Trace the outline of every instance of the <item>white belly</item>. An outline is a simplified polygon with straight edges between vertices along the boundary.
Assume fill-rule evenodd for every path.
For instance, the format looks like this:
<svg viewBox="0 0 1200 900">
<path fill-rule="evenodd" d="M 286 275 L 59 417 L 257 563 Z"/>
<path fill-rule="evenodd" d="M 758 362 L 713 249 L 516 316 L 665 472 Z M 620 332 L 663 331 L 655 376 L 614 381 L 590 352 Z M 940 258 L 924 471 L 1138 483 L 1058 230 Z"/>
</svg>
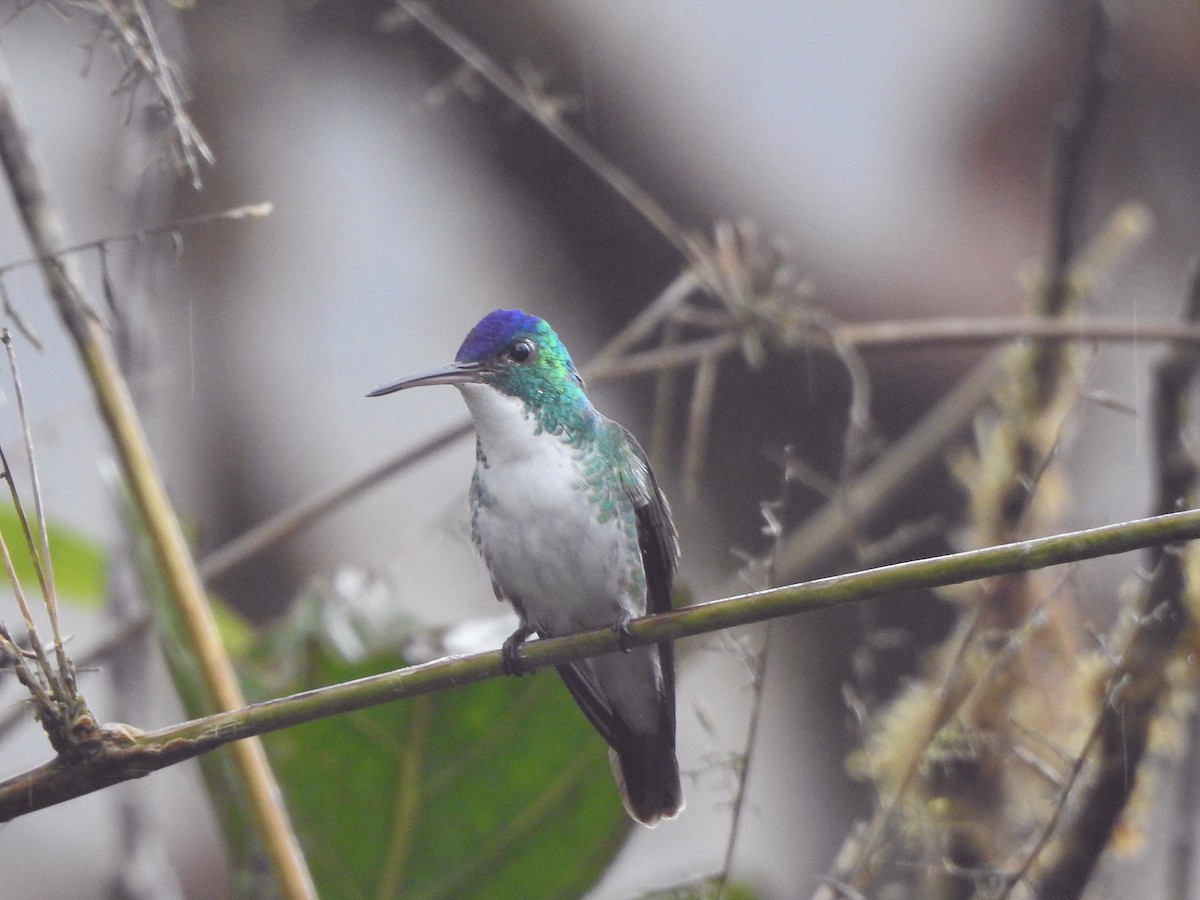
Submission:
<svg viewBox="0 0 1200 900">
<path fill-rule="evenodd" d="M 641 563 L 635 531 L 630 525 L 631 508 L 600 523 L 597 508 L 590 502 L 578 463 L 580 449 L 551 434 L 535 434 L 536 424 L 520 401 L 479 385 L 462 385 L 462 391 L 474 417 L 484 458 L 478 466 L 479 500 L 472 526 L 492 576 L 502 591 L 521 606 L 530 623 L 544 636 L 614 623 L 624 608 L 636 615 L 644 612 L 644 597 L 630 587 L 641 578 Z"/>
</svg>

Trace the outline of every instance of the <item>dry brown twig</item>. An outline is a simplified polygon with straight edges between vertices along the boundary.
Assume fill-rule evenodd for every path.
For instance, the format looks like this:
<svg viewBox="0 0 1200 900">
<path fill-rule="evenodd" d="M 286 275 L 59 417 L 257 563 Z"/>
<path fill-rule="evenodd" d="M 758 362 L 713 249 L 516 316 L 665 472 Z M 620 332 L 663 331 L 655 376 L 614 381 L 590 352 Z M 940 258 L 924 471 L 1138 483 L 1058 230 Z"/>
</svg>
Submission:
<svg viewBox="0 0 1200 900">
<path fill-rule="evenodd" d="M 141 243 L 158 236 L 164 236 L 172 242 L 178 252 L 183 244 L 183 235 L 191 229 L 202 226 L 241 220 L 264 218 L 272 213 L 272 203 L 262 202 L 187 217 L 164 224 L 121 234 L 109 235 L 65 247 L 55 253 L 19 259 L 0 265 L 0 305 L 16 330 L 38 350 L 42 349 L 42 340 L 12 303 L 4 279 L 11 272 L 25 267 L 49 264 L 68 256 L 95 252 L 100 264 L 102 289 L 109 306 L 115 312 L 115 293 L 108 270 L 109 255 L 115 245 L 125 243 Z"/>
<path fill-rule="evenodd" d="M 15 351 L 8 329 L 0 329 L 0 341 L 5 348 L 23 436 L 33 502 L 33 521 L 31 525 L 6 455 L 0 447 L 0 478 L 6 482 L 14 511 L 21 528 L 21 540 L 32 565 L 52 636 L 51 654 L 43 644 L 33 611 L 17 573 L 8 539 L 0 532 L 0 560 L 24 621 L 28 650 L 22 649 L 13 639 L 7 627 L 0 625 L 0 649 L 13 667 L 19 681 L 29 692 L 38 719 L 57 753 L 69 757 L 95 736 L 96 723 L 76 687 L 75 668 L 65 649 L 61 632 L 42 494 L 29 420 Z M 26 656 L 34 665 L 27 665 Z"/>
<path fill-rule="evenodd" d="M 186 110 L 186 91 L 178 77 L 174 66 L 164 53 L 156 30 L 143 0 L 61 0 L 63 7 L 76 9 L 94 15 L 100 33 L 108 40 L 124 69 L 116 91 L 129 93 L 131 104 L 137 89 L 146 84 L 153 91 L 169 125 L 166 134 L 166 150 L 178 172 L 186 175 L 193 189 L 201 188 L 201 164 L 214 165 L 213 153 Z"/>
<path fill-rule="evenodd" d="M 744 748 L 739 758 L 733 761 L 735 772 L 735 788 L 731 806 L 730 824 L 721 869 L 711 880 L 717 900 L 723 900 L 733 873 L 733 861 L 741 831 L 741 822 L 746 810 L 751 767 L 755 758 L 764 703 L 767 670 L 772 629 L 768 622 L 762 629 L 760 641 L 754 649 L 742 651 L 748 656 L 747 665 L 751 698 Z M 788 504 L 792 486 L 795 481 L 791 447 L 785 447 L 780 462 L 780 493 L 775 499 L 761 502 L 760 508 L 764 521 L 762 532 L 770 541 L 770 549 L 765 560 L 749 557 L 747 574 L 757 571 L 761 572 L 761 584 L 768 589 L 778 582 L 775 561 L 784 533 L 781 516 Z"/>
</svg>

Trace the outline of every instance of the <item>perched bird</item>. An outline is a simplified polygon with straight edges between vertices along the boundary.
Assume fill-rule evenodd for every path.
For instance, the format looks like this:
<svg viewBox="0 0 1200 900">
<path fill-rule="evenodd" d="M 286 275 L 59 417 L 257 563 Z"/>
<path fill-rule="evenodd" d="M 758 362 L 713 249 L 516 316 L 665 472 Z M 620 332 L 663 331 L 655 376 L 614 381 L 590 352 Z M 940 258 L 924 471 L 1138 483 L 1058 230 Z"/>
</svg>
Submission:
<svg viewBox="0 0 1200 900">
<path fill-rule="evenodd" d="M 488 567 L 497 598 L 512 603 L 522 624 L 504 644 L 505 670 L 520 675 L 517 647 L 534 632 L 545 638 L 608 625 L 625 634 L 631 617 L 669 610 L 679 547 L 669 508 L 639 445 L 625 428 L 597 412 L 585 394 L 583 382 L 562 342 L 546 322 L 519 310 L 495 310 L 470 330 L 451 365 L 407 377 L 370 393 L 372 397 L 422 385 L 454 384 L 470 409 L 477 437 L 476 466 L 470 490 L 473 538 Z M 614 775 L 628 814 L 646 826 L 676 815 L 683 805 L 675 742 L 676 725 L 673 645 L 667 641 L 558 666 L 558 672 L 578 706 L 609 745 Z"/>
</svg>

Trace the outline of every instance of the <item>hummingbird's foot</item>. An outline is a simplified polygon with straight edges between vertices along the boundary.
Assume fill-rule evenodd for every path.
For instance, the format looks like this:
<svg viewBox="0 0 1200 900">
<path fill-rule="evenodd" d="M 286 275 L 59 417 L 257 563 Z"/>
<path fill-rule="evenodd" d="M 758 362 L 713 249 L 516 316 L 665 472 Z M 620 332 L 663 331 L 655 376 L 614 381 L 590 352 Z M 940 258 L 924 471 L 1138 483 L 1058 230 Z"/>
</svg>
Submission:
<svg viewBox="0 0 1200 900">
<path fill-rule="evenodd" d="M 618 640 L 618 646 L 623 653 L 627 653 L 631 652 L 632 648 L 629 644 L 633 637 L 630 625 L 633 618 L 632 614 L 627 610 L 622 610 L 618 618 L 613 624 L 612 629 L 617 636 Z"/>
<path fill-rule="evenodd" d="M 505 675 L 522 676 L 528 672 L 517 654 L 520 648 L 529 636 L 533 633 L 534 629 L 522 625 L 506 639 L 501 650 L 501 669 Z"/>
</svg>

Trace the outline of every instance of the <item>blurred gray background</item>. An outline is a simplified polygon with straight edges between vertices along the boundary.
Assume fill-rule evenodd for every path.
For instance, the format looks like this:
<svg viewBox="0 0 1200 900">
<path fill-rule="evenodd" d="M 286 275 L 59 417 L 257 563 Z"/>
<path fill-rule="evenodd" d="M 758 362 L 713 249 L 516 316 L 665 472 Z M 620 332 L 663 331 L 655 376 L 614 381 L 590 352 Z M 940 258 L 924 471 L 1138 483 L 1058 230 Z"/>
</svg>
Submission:
<svg viewBox="0 0 1200 900">
<path fill-rule="evenodd" d="M 382 30 L 388 3 L 201 2 L 191 11 L 152 4 L 164 43 L 193 96 L 188 107 L 217 157 L 196 193 L 161 162 L 161 120 L 144 93 L 115 93 L 122 69 L 83 11 L 35 2 L 0 28 L 0 49 L 75 238 L 90 239 L 254 201 L 275 204 L 270 218 L 186 231 L 178 260 L 160 238 L 114 259 L 118 310 L 137 338 L 137 391 L 175 499 L 206 553 L 288 505 L 343 483 L 466 414 L 449 388 L 368 401 L 365 392 L 404 373 L 451 360 L 464 333 L 489 309 L 517 306 L 548 318 L 581 364 L 674 278 L 683 263 L 671 246 L 582 164 L 490 87 L 474 95 L 442 90 L 459 60 L 418 29 Z M 1082 51 L 1082 5 L 1074 2 L 723 2 L 719 0 L 455 2 L 434 7 L 506 69 L 537 74 L 552 94 L 570 99 L 566 119 L 690 229 L 711 236 L 714 221 L 749 217 L 785 245 L 819 306 L 838 320 L 1017 314 L 1047 245 L 1047 177 L 1055 113 L 1072 93 Z M 806 896 L 818 884 L 852 821 L 870 808 L 867 790 L 845 778 L 842 760 L 858 739 L 840 696 L 865 627 L 902 629 L 862 690 L 884 695 L 947 625 L 949 612 L 928 596 L 876 608 L 822 613 L 774 624 L 763 727 L 733 872 L 768 897 Z M 1138 200 L 1154 215 L 1154 235 L 1095 290 L 1093 312 L 1143 320 L 1176 318 L 1200 227 L 1200 8 L 1187 1 L 1114 5 L 1115 86 L 1101 122 L 1087 220 L 1094 234 L 1122 203 Z M 213 584 L 252 619 L 268 621 L 305 585 L 351 567 L 379 575 L 393 614 L 437 625 L 500 614 L 466 537 L 465 499 L 474 450 L 465 439 Z M 733 550 L 764 552 L 759 503 L 778 494 L 779 470 L 766 451 L 786 444 L 827 476 L 837 476 L 849 389 L 838 364 L 816 357 L 773 357 L 758 371 L 736 356 L 721 367 L 709 456 L 696 498 L 683 496 L 677 444 L 657 463 L 683 537 L 683 583 L 699 599 L 715 597 L 742 564 Z M 751 691 L 742 647 L 762 640 L 757 631 L 690 641 L 681 648 L 680 747 L 690 805 L 679 822 L 636 834 L 596 897 L 621 897 L 720 868 L 734 778 L 727 756 L 741 751 Z M 0 832 L 6 897 L 101 897 L 119 854 L 116 805 L 127 791 L 150 790 L 164 808 L 159 829 L 188 898 L 225 897 L 220 850 L 194 773 L 184 767 L 12 822 Z M 102 469 L 110 453 L 77 363 L 48 309 L 33 268 L 4 276 L 10 295 L 48 343 L 43 354 L 20 348 L 51 516 L 114 545 L 121 532 Z M 1076 499 L 1067 528 L 1143 515 L 1148 507 L 1143 389 L 1155 346 L 1103 347 L 1090 384 L 1133 409 L 1087 408 L 1069 450 Z M 872 353 L 875 425 L 882 440 L 897 438 L 978 356 L 977 349 Z M 650 380 L 594 386 L 596 403 L 648 442 Z M 911 487 L 904 516 L 955 515 L 959 498 L 944 472 Z M 49 752 L 33 730 L 3 744 L 6 774 L 44 760 Z M 1128 558 L 1089 567 L 1103 624 Z M 8 203 L 0 208 L 0 264 L 29 253 Z M 168 724 L 179 715 L 163 686 L 136 713 L 140 725 Z M 120 718 L 101 672 L 83 687 L 101 718 Z M 785 517 L 794 525 L 823 500 L 803 491 Z M 71 613 L 80 643 L 98 626 L 95 614 Z M 0 438 L 15 447 L 16 418 L 6 409 Z M 905 552 L 925 556 L 949 548 L 934 538 Z M 147 683 L 166 685 L 161 668 L 152 665 Z"/>
</svg>

